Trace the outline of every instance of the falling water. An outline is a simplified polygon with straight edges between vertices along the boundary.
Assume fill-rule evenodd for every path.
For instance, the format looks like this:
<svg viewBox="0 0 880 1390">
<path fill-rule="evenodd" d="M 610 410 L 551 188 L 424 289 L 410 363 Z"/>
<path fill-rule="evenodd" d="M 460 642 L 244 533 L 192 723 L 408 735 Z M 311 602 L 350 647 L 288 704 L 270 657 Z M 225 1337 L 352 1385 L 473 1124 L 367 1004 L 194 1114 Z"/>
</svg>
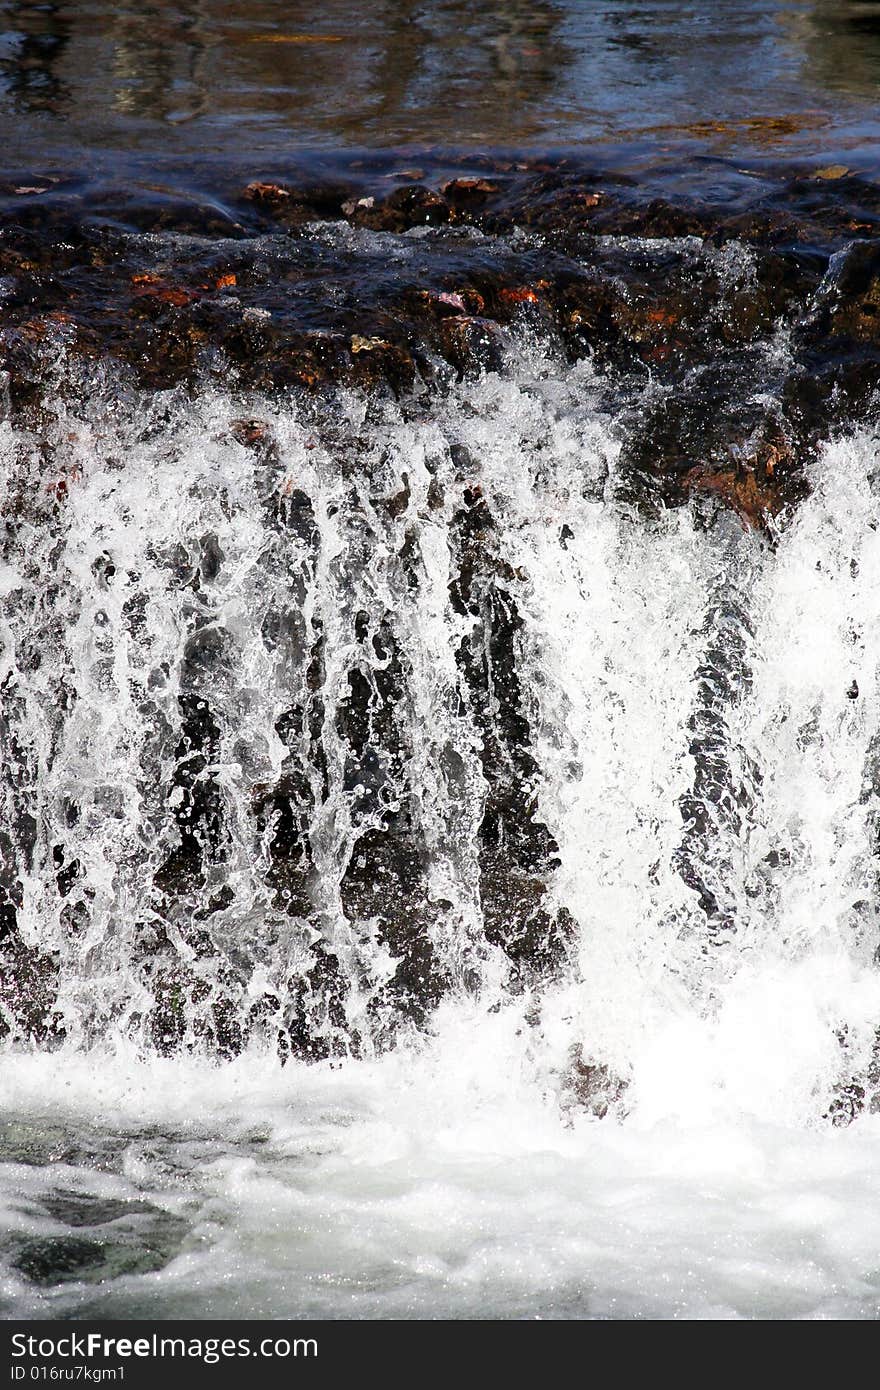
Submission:
<svg viewBox="0 0 880 1390">
<path fill-rule="evenodd" d="M 2 1078 L 0 1294 L 8 1311 L 35 1316 L 876 1316 L 880 1294 L 877 912 L 880 550 L 875 437 L 843 435 L 821 450 L 801 509 L 763 535 L 709 504 L 648 513 L 629 488 L 620 418 L 594 371 L 521 339 L 500 371 L 401 403 L 342 392 L 321 407 L 221 393 L 140 395 L 109 373 L 71 382 L 61 352 L 57 402 L 43 439 L 4 425 L 2 595 Z"/>
</svg>

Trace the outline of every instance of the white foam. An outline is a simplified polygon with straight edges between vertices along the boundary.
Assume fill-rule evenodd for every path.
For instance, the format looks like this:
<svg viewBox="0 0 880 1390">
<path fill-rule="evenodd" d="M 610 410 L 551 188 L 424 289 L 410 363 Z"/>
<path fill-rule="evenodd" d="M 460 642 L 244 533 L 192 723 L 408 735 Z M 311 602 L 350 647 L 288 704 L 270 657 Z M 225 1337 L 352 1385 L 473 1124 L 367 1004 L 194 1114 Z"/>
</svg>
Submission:
<svg viewBox="0 0 880 1390">
<path fill-rule="evenodd" d="M 248 1056 L 218 1069 L 192 1059 L 29 1057 L 9 1061 L 0 1084 L 4 1111 L 87 1138 L 102 1130 L 125 1135 L 116 1178 L 88 1166 L 30 1170 L 0 1168 L 0 1186 L 10 1228 L 29 1190 L 49 1187 L 139 1196 L 187 1217 L 192 1227 L 180 1253 L 160 1272 L 125 1276 L 98 1289 L 79 1283 L 38 1294 L 7 1274 L 4 1295 L 18 1315 L 53 1316 L 433 1317 L 873 1318 L 880 1298 L 880 1119 L 867 1116 L 846 1130 L 810 1129 L 737 1115 L 667 1116 L 631 1124 L 577 1118 L 566 1127 L 518 1010 L 491 1015 L 460 1005 L 443 1009 L 432 1041 L 373 1062 L 280 1067 L 265 1057 Z"/>
<path fill-rule="evenodd" d="M 587 366 L 567 371 L 525 352 L 518 377 L 463 384 L 432 420 L 412 424 L 391 404 L 367 419 L 363 401 L 342 400 L 337 445 L 315 442 L 305 416 L 270 411 L 279 453 L 268 472 L 228 436 L 241 404 L 220 396 L 106 429 L 64 421 L 67 501 L 53 512 L 27 439 L 7 440 L 7 487 L 36 486 L 16 550 L 3 558 L 4 673 L 16 673 L 21 700 L 10 705 L 38 824 L 21 921 L 26 942 L 58 955 L 67 1043 L 51 1055 L 6 1051 L 0 1097 L 9 1124 L 105 1145 L 104 1173 L 74 1150 L 62 1166 L 0 1169 L 6 1228 L 52 1233 L 38 1200 L 52 1186 L 147 1198 L 190 1223 L 185 1244 L 163 1270 L 39 1291 L 6 1267 L 2 1294 L 17 1315 L 389 1316 L 876 1317 L 880 1294 L 880 1116 L 869 1111 L 839 1130 L 826 1117 L 845 1087 L 870 1088 L 878 1020 L 876 739 L 880 733 L 880 560 L 871 435 L 829 445 L 814 471 L 814 492 L 773 547 L 729 522 L 701 529 L 685 509 L 648 523 L 617 500 L 618 444 Z M 323 743 L 330 794 L 317 796 L 308 834 L 320 881 L 319 924 L 347 969 L 347 1019 L 360 1027 L 395 961 L 343 913 L 339 886 L 365 818 L 349 786 L 335 716 L 346 695 L 358 611 L 390 622 L 411 683 L 398 714 L 409 756 L 398 790 L 415 810 L 432 902 L 448 904 L 429 930 L 455 988 L 421 1040 L 405 1036 L 389 1055 L 285 1068 L 257 1045 L 224 1066 L 193 1055 L 153 1058 L 142 1048 L 149 991 L 134 927 L 156 912 L 150 881 L 176 836 L 169 810 L 182 646 L 201 619 L 223 628 L 237 656 L 209 679 L 220 731 L 216 770 L 231 842 L 207 889 L 233 883 L 236 906 L 211 918 L 217 950 L 239 969 L 242 1007 L 302 969 L 308 949 L 266 887 L 266 849 L 250 814 L 254 789 L 277 778 L 284 751 L 274 725 L 305 677 L 307 654 L 296 638 L 268 645 L 265 622 L 319 619 L 326 638 Z M 469 623 L 450 603 L 449 529 L 465 484 L 481 487 L 496 528 L 491 543 L 522 621 L 517 655 L 537 765 L 537 805 L 560 850 L 548 892 L 577 925 L 568 969 L 535 997 L 506 997 L 503 955 L 483 941 L 476 840 L 483 804 L 478 742 L 454 653 Z M 707 834 L 686 825 L 683 807 L 696 787 L 700 712 L 711 702 L 723 749 Z M 572 1106 L 567 1077 L 574 1049 L 628 1083 L 613 1113 L 600 1122 Z M 306 490 L 323 542 L 314 562 L 301 541 L 265 528 L 266 490 Z M 69 797 L 83 810 L 61 837 L 86 886 L 84 928 L 72 933 L 55 890 L 52 848 Z M 205 534 L 217 535 L 224 565 L 197 594 L 173 578 L 172 550 L 191 566 Z M 700 670 L 731 658 L 729 693 L 709 694 Z M 714 918 L 682 869 L 689 856 L 719 902 Z M 469 449 L 475 477 L 455 476 L 449 442 Z M 417 547 L 419 585 L 407 584 L 403 545 Z M 111 554 L 117 578 L 101 589 L 93 565 Z M 401 493 L 405 473 L 410 500 L 392 515 L 380 503 Z M 198 967 L 211 987 L 219 978 L 214 960 Z"/>
</svg>

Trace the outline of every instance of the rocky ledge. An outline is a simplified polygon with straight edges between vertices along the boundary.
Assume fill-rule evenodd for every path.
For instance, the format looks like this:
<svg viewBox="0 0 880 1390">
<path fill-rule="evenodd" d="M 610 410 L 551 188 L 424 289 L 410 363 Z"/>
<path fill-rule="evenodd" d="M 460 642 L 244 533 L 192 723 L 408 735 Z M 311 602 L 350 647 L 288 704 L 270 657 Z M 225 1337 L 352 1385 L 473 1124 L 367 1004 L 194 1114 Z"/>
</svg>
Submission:
<svg viewBox="0 0 880 1390">
<path fill-rule="evenodd" d="M 267 393 L 314 392 L 341 385 L 404 396 L 416 389 L 444 390 L 450 378 L 502 366 L 511 337 L 527 335 L 569 362 L 588 355 L 611 393 L 619 393 L 634 491 L 672 506 L 697 491 L 727 502 L 748 524 L 763 524 L 803 494 L 803 464 L 819 439 L 870 410 L 880 362 L 880 184 L 841 167 L 724 171 L 723 187 L 695 178 L 692 196 L 681 193 L 682 177 L 640 176 L 588 167 L 581 160 L 429 157 L 421 161 L 353 160 L 336 168 L 269 177 L 217 176 L 210 194 L 136 182 L 122 189 L 66 177 L 19 173 L 0 179 L 0 355 L 13 415 L 34 418 L 59 388 L 57 358 L 113 361 L 147 391 L 216 380 Z"/>
</svg>

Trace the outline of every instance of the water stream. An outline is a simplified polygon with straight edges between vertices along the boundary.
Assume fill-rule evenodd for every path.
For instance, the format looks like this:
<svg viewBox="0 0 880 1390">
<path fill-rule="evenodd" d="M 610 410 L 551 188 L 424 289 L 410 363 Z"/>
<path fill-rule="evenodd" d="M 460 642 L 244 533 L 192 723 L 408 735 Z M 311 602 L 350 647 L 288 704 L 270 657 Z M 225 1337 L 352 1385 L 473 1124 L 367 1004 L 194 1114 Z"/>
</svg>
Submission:
<svg viewBox="0 0 880 1390">
<path fill-rule="evenodd" d="M 570 366 L 526 332 L 510 337 L 501 369 L 399 402 L 341 390 L 321 407 L 206 387 L 144 396 L 108 368 L 72 371 L 59 338 L 55 415 L 44 437 L 3 426 L 2 687 L 3 1054 L 0 1075 L 0 1305 L 8 1317 L 142 1316 L 874 1318 L 880 1305 L 880 982 L 877 921 L 880 550 L 876 438 L 867 426 L 829 441 L 809 467 L 810 497 L 765 534 L 707 503 L 647 515 L 632 497 L 621 460 L 626 418 L 588 361 Z M 771 392 L 779 337 L 742 390 Z"/>
</svg>

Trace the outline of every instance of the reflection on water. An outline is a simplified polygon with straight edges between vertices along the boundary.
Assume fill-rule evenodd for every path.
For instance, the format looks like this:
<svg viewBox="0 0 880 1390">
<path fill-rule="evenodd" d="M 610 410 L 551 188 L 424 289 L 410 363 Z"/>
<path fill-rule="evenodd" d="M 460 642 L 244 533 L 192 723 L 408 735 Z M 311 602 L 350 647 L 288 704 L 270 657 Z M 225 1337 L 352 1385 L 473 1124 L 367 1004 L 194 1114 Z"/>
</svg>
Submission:
<svg viewBox="0 0 880 1390">
<path fill-rule="evenodd" d="M 8 111 L 52 112 L 92 135 L 100 124 L 107 140 L 124 127 L 129 142 L 132 124 L 204 122 L 229 133 L 242 124 L 262 129 L 276 127 L 299 144 L 326 138 L 333 143 L 405 142 L 412 139 L 529 138 L 554 121 L 554 86 L 575 58 L 560 30 L 572 7 L 543 0 L 440 1 L 382 0 L 367 7 L 341 0 L 322 5 L 196 0 L 140 5 L 127 0 L 115 7 L 92 3 L 37 5 L 8 0 L 1 4 L 0 90 Z"/>
<path fill-rule="evenodd" d="M 791 30 L 793 40 L 801 45 L 807 71 L 814 83 L 832 93 L 870 99 L 875 102 L 880 91 L 880 4 L 872 0 L 819 0 L 803 13 L 798 9 L 792 17 Z"/>
<path fill-rule="evenodd" d="M 301 147 L 429 144 L 559 145 L 714 123 L 716 130 L 783 132 L 793 129 L 874 125 L 874 97 L 880 81 L 880 4 L 859 0 L 618 0 L 373 0 L 294 1 L 262 0 L 123 0 L 112 6 L 100 0 L 0 0 L 0 108 L 23 155 L 81 147 L 233 153 Z"/>
<path fill-rule="evenodd" d="M 10 17 L 16 21 L 15 28 L 0 35 L 0 62 L 2 66 L 3 82 L 16 105 L 23 110 L 61 110 L 70 101 L 70 93 L 57 74 L 59 63 L 70 38 L 71 16 L 65 7 L 59 4 L 36 5 L 17 3 L 0 7 L 4 20 L 10 10 L 14 12 Z"/>
</svg>

